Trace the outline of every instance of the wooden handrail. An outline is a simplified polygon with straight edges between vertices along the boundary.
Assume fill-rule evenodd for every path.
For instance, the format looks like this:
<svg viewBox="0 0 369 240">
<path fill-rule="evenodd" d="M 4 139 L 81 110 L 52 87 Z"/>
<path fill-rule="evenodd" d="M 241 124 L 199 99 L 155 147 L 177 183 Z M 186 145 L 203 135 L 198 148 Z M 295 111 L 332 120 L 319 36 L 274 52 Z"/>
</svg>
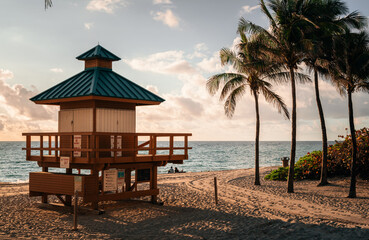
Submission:
<svg viewBox="0 0 369 240">
<path fill-rule="evenodd" d="M 107 158 L 99 153 L 104 152 L 109 152 L 112 163 L 117 162 L 120 157 L 118 157 L 118 152 L 134 153 L 134 158 L 136 158 L 139 151 L 148 151 L 148 155 L 154 157 L 157 155 L 157 151 L 169 151 L 169 160 L 176 156 L 183 155 L 188 158 L 188 150 L 193 148 L 188 147 L 188 136 L 193 135 L 189 133 L 108 133 L 90 133 L 79 132 L 57 133 L 54 132 L 50 133 L 43 132 L 45 133 L 23 133 L 23 136 L 26 136 L 26 147 L 21 149 L 26 150 L 27 158 L 28 160 L 32 159 L 33 160 L 37 159 L 42 162 L 51 156 L 55 159 L 55 162 L 59 161 L 60 153 L 63 152 L 70 156 L 70 162 L 73 163 L 75 159 L 85 159 L 84 161 L 90 164 L 99 163 L 101 158 L 105 159 Z M 120 136 L 123 142 L 125 137 L 134 137 L 134 146 L 126 148 L 118 148 L 117 140 Z M 114 145 L 112 148 L 100 148 L 100 139 L 104 136 L 109 136 L 109 140 L 113 135 Z M 73 141 L 75 135 L 80 135 L 86 139 L 82 144 L 81 148 L 74 148 Z M 174 147 L 174 137 L 182 137 L 184 144 L 182 147 Z M 158 138 L 165 138 L 169 146 L 157 146 Z M 36 147 L 32 147 L 32 137 L 39 137 L 39 146 Z M 68 139 L 70 146 L 60 145 L 59 147 L 62 136 Z M 149 137 L 149 140 L 142 143 L 138 141 L 139 136 Z M 84 154 L 83 156 L 75 158 L 73 154 L 76 150 Z M 185 154 L 175 154 L 174 150 L 183 150 Z M 32 155 L 30 151 L 39 151 L 39 155 Z M 45 147 L 42 140 L 47 139 L 48 145 Z M 48 155 L 44 155 L 44 151 L 48 151 Z M 121 157 L 131 156 L 133 155 L 124 155 Z M 54 144 L 52 144 L 53 136 L 54 138 Z M 114 153 L 110 155 L 110 152 Z"/>
<path fill-rule="evenodd" d="M 150 144 L 150 140 L 147 141 L 137 146 L 138 149 L 140 149 L 144 147 L 145 146 Z"/>
<path fill-rule="evenodd" d="M 22 136 L 49 136 L 49 135 L 53 136 L 58 135 L 58 136 L 81 135 L 114 135 L 133 136 L 155 136 L 162 137 L 179 136 L 177 137 L 186 136 L 192 136 L 192 133 L 127 133 L 107 132 L 98 132 L 94 133 L 90 132 L 36 132 L 34 133 L 22 133 Z"/>
</svg>

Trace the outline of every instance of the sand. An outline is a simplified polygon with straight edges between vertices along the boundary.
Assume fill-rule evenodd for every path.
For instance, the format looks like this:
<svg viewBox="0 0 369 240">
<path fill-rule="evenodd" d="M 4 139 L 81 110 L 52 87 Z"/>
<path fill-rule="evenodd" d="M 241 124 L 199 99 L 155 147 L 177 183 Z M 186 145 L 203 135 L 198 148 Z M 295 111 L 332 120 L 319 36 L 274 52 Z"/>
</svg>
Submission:
<svg viewBox="0 0 369 240">
<path fill-rule="evenodd" d="M 0 239 L 149 239 L 364 239 L 369 240 L 369 182 L 358 180 L 357 193 L 358 199 L 347 199 L 349 179 L 336 178 L 328 180 L 333 184 L 323 187 L 317 187 L 317 181 L 299 181 L 295 183 L 295 194 L 286 194 L 286 182 L 270 181 L 261 180 L 261 186 L 253 186 L 253 169 L 226 171 L 194 173 L 169 174 L 159 175 L 160 200 L 164 202 L 163 206 L 150 204 L 147 199 L 104 203 L 105 214 L 99 215 L 94 211 L 82 208 L 78 220 L 79 228 L 77 232 L 71 231 L 73 218 L 71 208 L 54 205 L 40 204 L 40 197 L 28 198 L 28 184 L 0 184 Z M 219 204 L 215 206 L 213 185 L 215 175 L 218 180 Z M 262 177 L 273 168 L 262 168 Z M 57 198 L 51 198 L 52 202 L 58 203 Z"/>
</svg>

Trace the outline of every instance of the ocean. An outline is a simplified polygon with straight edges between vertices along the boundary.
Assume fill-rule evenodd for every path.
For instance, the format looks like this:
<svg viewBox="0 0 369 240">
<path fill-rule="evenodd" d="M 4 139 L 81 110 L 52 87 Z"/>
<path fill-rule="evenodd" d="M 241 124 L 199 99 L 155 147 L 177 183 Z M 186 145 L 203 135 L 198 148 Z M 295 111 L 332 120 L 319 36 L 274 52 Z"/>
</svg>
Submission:
<svg viewBox="0 0 369 240">
<path fill-rule="evenodd" d="M 189 152 L 189 160 L 185 160 L 183 165 L 177 165 L 169 164 L 164 167 L 159 167 L 159 173 L 166 173 L 171 166 L 176 167 L 187 172 L 200 172 L 226 170 L 246 168 L 254 168 L 254 142 L 250 141 L 237 141 L 233 142 L 227 141 L 190 141 L 189 146 L 193 148 Z M 21 150 L 25 146 L 25 142 L 12 142 L 0 141 L 0 182 L 27 182 L 29 173 L 35 171 L 41 171 L 36 162 L 30 161 L 26 161 L 25 151 Z M 286 141 L 280 142 L 268 141 L 260 142 L 260 166 L 282 166 L 280 157 L 290 157 L 290 142 Z M 298 141 L 296 149 L 296 161 L 307 153 L 316 150 L 321 150 L 322 146 L 321 141 Z M 330 145 L 335 142 L 329 142 Z"/>
</svg>

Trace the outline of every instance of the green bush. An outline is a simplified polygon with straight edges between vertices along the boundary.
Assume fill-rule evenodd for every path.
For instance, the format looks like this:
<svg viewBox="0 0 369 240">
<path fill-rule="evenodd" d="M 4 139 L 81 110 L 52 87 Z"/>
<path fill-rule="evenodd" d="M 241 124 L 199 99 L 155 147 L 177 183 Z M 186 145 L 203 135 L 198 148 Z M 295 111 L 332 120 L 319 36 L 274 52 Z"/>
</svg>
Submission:
<svg viewBox="0 0 369 240">
<path fill-rule="evenodd" d="M 351 135 L 345 136 L 339 136 L 339 138 L 345 139 L 341 142 L 336 141 L 334 145 L 329 146 L 328 151 L 328 157 L 327 161 L 328 175 L 329 177 L 340 176 L 349 176 L 350 174 L 351 161 L 352 143 Z M 320 151 L 314 151 L 302 157 L 299 160 L 295 165 L 295 179 L 319 179 L 321 170 L 322 152 Z M 369 179 L 369 135 L 367 127 L 357 131 L 356 130 L 357 146 L 357 172 L 359 177 L 363 179 Z M 287 180 L 288 171 L 288 167 L 284 168 L 282 167 L 272 171 L 269 175 L 265 175 L 265 179 L 274 180 Z"/>
<path fill-rule="evenodd" d="M 277 169 L 272 171 L 271 173 L 265 176 L 265 179 L 272 180 L 285 180 L 283 181 L 287 180 L 288 172 L 288 167 L 281 167 Z"/>
</svg>

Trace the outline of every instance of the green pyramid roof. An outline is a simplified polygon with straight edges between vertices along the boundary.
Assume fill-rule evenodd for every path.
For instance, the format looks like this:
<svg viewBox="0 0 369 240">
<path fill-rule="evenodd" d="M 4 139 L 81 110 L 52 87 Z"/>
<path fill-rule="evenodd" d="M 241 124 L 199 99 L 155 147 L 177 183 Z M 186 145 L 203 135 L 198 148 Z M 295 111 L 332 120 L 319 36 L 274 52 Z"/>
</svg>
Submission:
<svg viewBox="0 0 369 240">
<path fill-rule="evenodd" d="M 125 99 L 136 100 L 143 104 L 147 101 L 147 104 L 152 104 L 152 102 L 158 102 L 157 104 L 165 100 L 133 82 L 114 72 L 111 69 L 95 67 L 93 68 L 89 68 L 43 92 L 30 99 L 30 100 L 35 102 L 49 100 L 90 96 L 96 96 Z"/>
<path fill-rule="evenodd" d="M 99 58 L 108 60 L 115 61 L 121 60 L 121 59 L 112 53 L 101 46 L 99 45 L 97 45 L 97 46 L 80 55 L 77 57 L 75 57 L 79 60 L 86 60 L 95 58 Z"/>
</svg>

